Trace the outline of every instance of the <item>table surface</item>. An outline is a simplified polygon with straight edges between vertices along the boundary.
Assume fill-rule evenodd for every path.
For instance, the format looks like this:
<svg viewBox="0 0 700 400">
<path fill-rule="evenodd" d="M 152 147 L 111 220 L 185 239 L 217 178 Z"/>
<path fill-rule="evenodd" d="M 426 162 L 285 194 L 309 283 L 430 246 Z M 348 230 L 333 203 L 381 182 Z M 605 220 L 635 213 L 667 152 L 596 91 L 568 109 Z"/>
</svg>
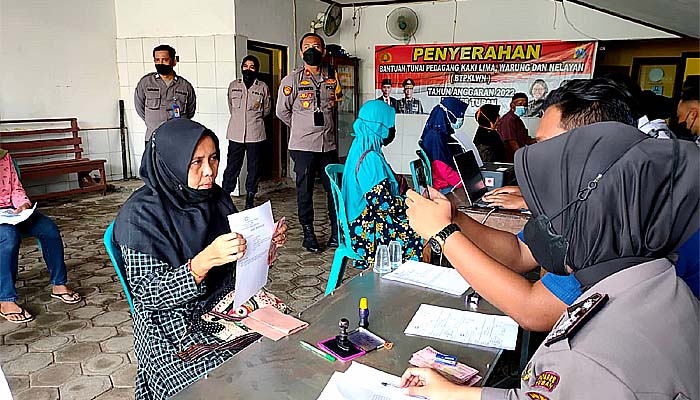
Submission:
<svg viewBox="0 0 700 400">
<path fill-rule="evenodd" d="M 338 333 L 338 322 L 341 317 L 349 318 L 352 329 L 358 324 L 358 306 L 360 297 L 367 297 L 370 311 L 369 330 L 395 344 L 391 350 L 381 349 L 362 356 L 357 361 L 389 373 L 400 376 L 409 365 L 408 361 L 413 353 L 427 346 L 431 346 L 441 352 L 457 356 L 457 360 L 478 370 L 483 382 L 489 377 L 503 350 L 498 349 L 405 335 L 404 330 L 414 315 L 421 303 L 466 310 L 464 300 L 466 295 L 455 296 L 394 281 L 384 280 L 380 276 L 368 271 L 348 281 L 332 294 L 320 300 L 297 316 L 311 325 L 305 330 L 275 342 L 265 338 L 251 345 L 210 373 L 206 379 L 201 379 L 174 397 L 178 399 L 316 399 L 334 371 L 345 371 L 351 364 L 338 361 L 332 363 L 301 347 L 298 342 L 302 340 L 314 345 L 319 341 L 334 336 Z M 503 314 L 481 298 L 478 308 L 468 310 L 491 314 Z"/>
</svg>

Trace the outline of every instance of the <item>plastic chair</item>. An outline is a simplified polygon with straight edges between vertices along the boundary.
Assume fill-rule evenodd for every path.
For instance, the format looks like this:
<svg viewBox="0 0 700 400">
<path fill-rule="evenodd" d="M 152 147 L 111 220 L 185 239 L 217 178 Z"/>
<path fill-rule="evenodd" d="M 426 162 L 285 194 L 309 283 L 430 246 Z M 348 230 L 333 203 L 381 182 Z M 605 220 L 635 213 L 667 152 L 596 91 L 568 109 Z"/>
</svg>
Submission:
<svg viewBox="0 0 700 400">
<path fill-rule="evenodd" d="M 427 184 L 432 187 L 433 184 L 431 162 L 426 152 L 423 149 L 422 145 L 422 141 L 418 141 L 419 149 L 415 151 L 417 155 L 423 164 L 424 172 L 426 176 Z"/>
<path fill-rule="evenodd" d="M 351 246 L 350 242 L 349 223 L 347 217 L 345 205 L 340 188 L 344 166 L 341 164 L 330 164 L 326 166 L 325 172 L 329 176 L 338 224 L 338 237 L 339 245 L 335 252 L 332 267 L 324 297 L 328 295 L 336 289 L 340 284 L 345 271 L 345 266 L 348 259 L 360 261 L 363 259 L 355 253 Z"/>
<path fill-rule="evenodd" d="M 16 160 L 14 159 L 12 159 L 14 167 L 15 168 L 18 179 L 21 181 L 21 174 L 19 166 Z M 38 238 L 36 238 L 38 247 L 39 247 L 40 252 L 43 251 L 42 248 L 41 243 Z M 23 239 L 25 237 L 30 237 L 30 235 L 22 235 Z"/>
<path fill-rule="evenodd" d="M 125 269 L 122 256 L 121 251 L 113 242 L 113 237 L 114 221 L 110 223 L 104 235 L 104 243 L 106 250 L 119 278 L 120 281 L 123 288 L 132 313 L 134 313 L 134 308 L 128 284 L 125 278 Z"/>
</svg>

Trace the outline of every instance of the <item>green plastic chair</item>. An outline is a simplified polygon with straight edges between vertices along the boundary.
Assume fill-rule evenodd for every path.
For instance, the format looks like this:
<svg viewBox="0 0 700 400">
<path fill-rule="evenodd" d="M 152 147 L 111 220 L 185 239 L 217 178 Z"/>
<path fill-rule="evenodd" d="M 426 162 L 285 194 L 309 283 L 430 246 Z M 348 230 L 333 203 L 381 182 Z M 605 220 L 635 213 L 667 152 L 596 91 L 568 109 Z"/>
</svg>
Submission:
<svg viewBox="0 0 700 400">
<path fill-rule="evenodd" d="M 351 246 L 350 240 L 349 225 L 347 217 L 346 210 L 340 187 L 342 183 L 342 176 L 344 168 L 343 164 L 330 164 L 326 166 L 325 171 L 330 180 L 330 182 L 338 224 L 338 239 L 339 245 L 335 252 L 332 267 L 324 297 L 333 292 L 342 282 L 342 278 L 344 274 L 347 260 L 350 259 L 360 261 L 363 259 L 355 253 Z"/>
<path fill-rule="evenodd" d="M 422 141 L 418 141 L 419 149 L 415 151 L 417 155 L 423 164 L 423 169 L 426 176 L 427 181 L 428 185 L 432 187 L 433 183 L 431 163 L 429 158 L 424 150 L 422 146 Z"/>
<path fill-rule="evenodd" d="M 114 243 L 113 238 L 114 221 L 112 221 L 105 232 L 103 239 L 106 250 L 113 265 L 123 288 L 132 313 L 134 313 L 134 308 L 128 284 L 125 278 L 125 269 L 121 251 Z"/>
</svg>

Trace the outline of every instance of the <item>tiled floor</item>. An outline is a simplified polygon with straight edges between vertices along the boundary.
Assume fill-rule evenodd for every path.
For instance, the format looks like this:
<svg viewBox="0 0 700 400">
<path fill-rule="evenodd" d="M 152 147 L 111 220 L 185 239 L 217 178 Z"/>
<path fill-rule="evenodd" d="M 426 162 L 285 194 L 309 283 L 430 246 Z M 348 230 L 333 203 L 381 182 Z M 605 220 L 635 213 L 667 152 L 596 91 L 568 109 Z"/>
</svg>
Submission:
<svg viewBox="0 0 700 400">
<path fill-rule="evenodd" d="M 0 364 L 7 377 L 15 400 L 132 399 L 136 362 L 133 351 L 133 326 L 128 305 L 114 270 L 105 252 L 102 239 L 104 231 L 130 193 L 141 185 L 141 181 L 117 182 L 117 191 L 104 196 L 96 195 L 80 197 L 70 202 L 41 203 L 40 209 L 58 224 L 65 242 L 69 284 L 84 296 L 85 301 L 74 305 L 67 305 L 51 298 L 49 276 L 35 240 L 26 238 L 20 250 L 20 270 L 17 285 L 20 298 L 18 302 L 38 317 L 32 323 L 16 325 L 2 320 L 0 324 Z M 301 229 L 297 220 L 295 191 L 289 187 L 279 186 L 259 196 L 259 201 L 271 200 L 275 218 L 286 216 L 289 227 L 289 240 L 274 267 L 270 270 L 267 288 L 279 296 L 295 310 L 303 310 L 321 297 L 326 285 L 333 256 L 332 251 L 312 255 L 301 248 Z M 318 184 L 315 196 L 316 224 L 319 241 L 327 239 L 329 225 L 325 216 L 325 198 Z M 348 269 L 346 276 L 354 275 L 358 270 Z M 243 197 L 233 201 L 242 207 Z"/>
</svg>

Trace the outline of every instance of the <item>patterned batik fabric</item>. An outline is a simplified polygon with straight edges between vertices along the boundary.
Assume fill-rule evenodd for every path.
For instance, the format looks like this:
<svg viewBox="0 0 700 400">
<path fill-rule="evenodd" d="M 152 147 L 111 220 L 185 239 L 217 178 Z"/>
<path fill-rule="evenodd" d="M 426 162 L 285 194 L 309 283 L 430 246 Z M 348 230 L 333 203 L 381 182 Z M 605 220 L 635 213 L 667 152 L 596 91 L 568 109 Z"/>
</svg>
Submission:
<svg viewBox="0 0 700 400">
<path fill-rule="evenodd" d="M 199 379 L 231 357 L 241 349 L 227 349 L 210 352 L 192 361 L 184 361 L 176 355 L 179 351 L 183 351 L 196 344 L 219 345 L 225 343 L 213 335 L 200 331 L 192 331 L 191 326 L 192 312 L 198 298 L 205 293 L 205 283 L 197 285 L 186 265 L 172 266 L 158 260 L 149 255 L 121 246 L 132 297 L 134 304 L 134 346 L 138 364 L 135 391 L 135 398 L 140 400 L 167 399 Z"/>
<path fill-rule="evenodd" d="M 359 217 L 349 223 L 351 247 L 363 259 L 360 263 L 356 262 L 356 266 L 366 267 L 374 264 L 376 246 L 383 244 L 388 245 L 390 241 L 397 240 L 401 245 L 403 252 L 403 260 L 419 260 L 424 244 L 419 235 L 409 226 L 406 214 L 406 207 L 403 197 L 391 195 L 389 180 L 383 180 L 364 195 L 368 205 L 362 212 Z"/>
</svg>

